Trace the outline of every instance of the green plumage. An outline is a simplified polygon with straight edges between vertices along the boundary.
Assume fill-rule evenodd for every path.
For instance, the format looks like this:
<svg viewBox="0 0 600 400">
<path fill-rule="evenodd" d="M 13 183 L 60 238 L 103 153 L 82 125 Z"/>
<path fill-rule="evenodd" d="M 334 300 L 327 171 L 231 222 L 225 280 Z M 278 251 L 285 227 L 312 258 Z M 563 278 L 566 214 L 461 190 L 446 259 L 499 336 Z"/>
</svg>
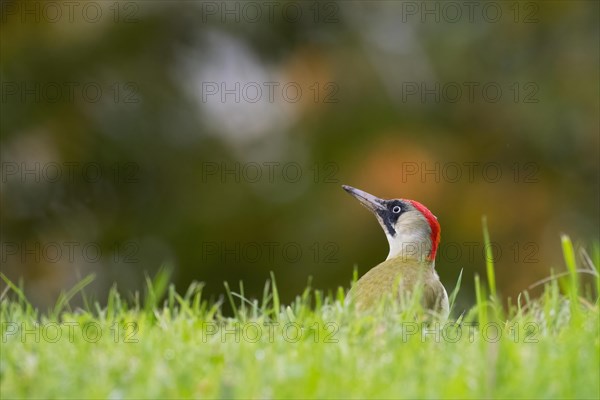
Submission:
<svg viewBox="0 0 600 400">
<path fill-rule="evenodd" d="M 447 294 L 436 273 L 431 262 L 422 262 L 402 257 L 398 257 L 384 261 L 370 270 L 358 280 L 349 293 L 350 300 L 355 302 L 359 309 L 369 309 L 379 303 L 384 296 L 390 296 L 397 298 L 408 295 L 418 285 L 422 288 L 421 299 L 423 308 L 434 311 L 444 318 L 448 316 L 448 299 Z"/>
</svg>

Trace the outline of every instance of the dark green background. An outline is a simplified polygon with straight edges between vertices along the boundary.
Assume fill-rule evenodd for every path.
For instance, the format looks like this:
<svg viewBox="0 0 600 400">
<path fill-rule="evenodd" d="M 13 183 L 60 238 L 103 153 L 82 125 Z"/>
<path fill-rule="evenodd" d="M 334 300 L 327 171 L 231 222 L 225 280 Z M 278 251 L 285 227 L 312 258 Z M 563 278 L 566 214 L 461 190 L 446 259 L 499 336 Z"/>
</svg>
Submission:
<svg viewBox="0 0 600 400">
<path fill-rule="evenodd" d="M 152 274 L 164 263 L 172 264 L 178 290 L 183 291 L 192 279 L 205 281 L 207 294 L 223 294 L 223 281 L 243 281 L 247 294 L 258 296 L 271 270 L 276 274 L 283 302 L 300 293 L 311 275 L 314 287 L 330 290 L 349 285 L 355 265 L 361 274 L 385 258 L 388 245 L 374 218 L 339 187 L 347 183 L 382 197 L 407 197 L 424 203 L 437 215 L 442 227 L 442 248 L 436 267 L 449 291 L 464 267 L 464 286 L 471 286 L 474 272 L 484 273 L 481 216 L 487 214 L 492 239 L 503 253 L 496 258 L 499 290 L 510 297 L 562 266 L 559 235 L 565 232 L 584 247 L 598 241 L 599 103 L 599 9 L 596 1 L 503 2 L 475 3 L 472 15 L 461 5 L 458 14 L 442 2 L 277 2 L 271 15 L 261 1 L 259 17 L 243 2 L 146 1 L 140 2 L 92 2 L 103 14 L 96 21 L 93 10 L 75 6 L 72 21 L 65 5 L 56 21 L 42 2 L 2 2 L 1 48 L 2 272 L 15 281 L 23 277 L 27 293 L 36 305 L 51 305 L 58 293 L 90 272 L 98 275 L 89 291 L 102 300 L 114 281 L 125 291 L 142 288 L 144 270 Z M 202 82 L 239 84 L 276 82 L 275 100 L 246 101 L 254 92 L 202 101 Z M 291 82 L 303 90 L 299 101 L 284 100 L 280 88 Z M 438 163 L 441 174 L 406 175 L 410 168 L 433 169 Z M 64 253 L 58 259 L 47 253 L 56 242 Z M 82 253 L 82 248 L 102 250 L 100 259 Z M 63 176 L 55 180 L 48 178 L 57 164 Z M 271 181 L 266 163 L 279 163 Z M 256 164 L 262 166 L 262 178 L 253 181 Z M 482 89 L 502 89 L 498 99 Z M 68 243 L 74 243 L 74 257 L 67 255 Z M 239 173 L 219 174 L 238 165 Z M 292 183 L 298 166 L 302 176 Z M 503 176 L 492 181 L 498 167 Z M 59 99 L 51 91 L 61 86 Z M 471 178 L 467 165 L 476 165 Z M 298 8 L 303 15 L 291 19 Z M 264 254 L 255 256 L 256 245 Z"/>
</svg>

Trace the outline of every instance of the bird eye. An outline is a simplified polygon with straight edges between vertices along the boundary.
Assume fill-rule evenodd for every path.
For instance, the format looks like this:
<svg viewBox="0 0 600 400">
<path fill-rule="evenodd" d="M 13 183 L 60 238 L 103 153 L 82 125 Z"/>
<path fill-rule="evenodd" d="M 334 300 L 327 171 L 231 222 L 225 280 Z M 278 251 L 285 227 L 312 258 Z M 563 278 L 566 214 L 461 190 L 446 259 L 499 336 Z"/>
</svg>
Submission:
<svg viewBox="0 0 600 400">
<path fill-rule="evenodd" d="M 396 213 L 400 213 L 401 209 L 401 207 L 399 206 L 394 206 L 392 210 L 392 212 L 398 214 Z"/>
</svg>

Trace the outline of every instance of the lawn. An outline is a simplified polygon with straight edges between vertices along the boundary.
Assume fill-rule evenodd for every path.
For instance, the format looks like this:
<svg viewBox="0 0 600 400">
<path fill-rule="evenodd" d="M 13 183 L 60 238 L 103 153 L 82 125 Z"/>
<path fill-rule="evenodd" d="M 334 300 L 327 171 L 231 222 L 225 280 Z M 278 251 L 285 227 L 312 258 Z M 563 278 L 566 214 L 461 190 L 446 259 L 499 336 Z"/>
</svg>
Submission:
<svg viewBox="0 0 600 400">
<path fill-rule="evenodd" d="M 562 237 L 565 271 L 547 279 L 542 296 L 532 300 L 526 292 L 513 304 L 505 305 L 496 294 L 493 260 L 488 260 L 486 278 L 475 277 L 476 304 L 467 310 L 452 309 L 449 321 L 436 321 L 421 316 L 416 299 L 409 299 L 401 309 L 396 303 L 385 304 L 368 314 L 361 314 L 344 301 L 344 289 L 328 295 L 309 287 L 289 306 L 279 302 L 275 276 L 266 284 L 262 299 L 247 299 L 242 285 L 234 289 L 226 286 L 224 301 L 234 306 L 232 316 L 223 315 L 222 303 L 211 303 L 202 297 L 202 283 L 193 283 L 185 293 L 176 294 L 166 269 L 147 281 L 146 293 L 125 300 L 114 287 L 104 308 L 88 300 L 82 309 L 72 309 L 69 300 L 83 294 L 92 277 L 87 277 L 60 298 L 53 310 L 43 313 L 30 307 L 20 287 L 1 275 L 8 288 L 2 293 L 0 306 L 1 336 L 0 381 L 2 398 L 395 398 L 599 398 L 600 350 L 597 260 L 577 262 L 570 239 Z M 460 289 L 461 277 L 449 291 L 452 303 Z M 594 277 L 582 284 L 581 276 Z"/>
</svg>

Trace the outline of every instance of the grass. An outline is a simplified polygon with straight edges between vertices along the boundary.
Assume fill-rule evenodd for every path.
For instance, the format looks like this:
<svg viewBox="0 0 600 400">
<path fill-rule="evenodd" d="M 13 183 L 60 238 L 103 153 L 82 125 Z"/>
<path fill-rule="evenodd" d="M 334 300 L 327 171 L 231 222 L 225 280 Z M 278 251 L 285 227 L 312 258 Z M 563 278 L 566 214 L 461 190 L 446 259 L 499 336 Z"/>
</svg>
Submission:
<svg viewBox="0 0 600 400">
<path fill-rule="evenodd" d="M 247 299 L 241 282 L 237 291 L 226 286 L 226 299 L 234 307 L 233 317 L 223 316 L 221 304 L 203 300 L 201 283 L 193 283 L 183 295 L 176 292 L 165 269 L 147 282 L 145 294 L 126 301 L 113 286 L 105 308 L 84 298 L 84 308 L 72 310 L 68 302 L 94 278 L 89 276 L 61 297 L 54 308 L 44 314 L 30 306 L 21 288 L 2 276 L 8 288 L 1 294 L 0 317 L 2 338 L 0 364 L 0 397 L 4 399 L 21 398 L 418 398 L 599 398 L 600 357 L 598 286 L 598 263 L 587 260 L 578 268 L 572 242 L 565 236 L 561 237 L 566 272 L 544 280 L 542 296 L 532 300 L 525 291 L 515 304 L 504 305 L 496 295 L 493 259 L 487 260 L 485 281 L 475 276 L 476 303 L 468 310 L 456 309 L 454 303 L 463 277 L 461 273 L 450 296 L 452 311 L 449 322 L 420 321 L 415 298 L 401 310 L 396 303 L 383 305 L 370 314 L 360 314 L 344 301 L 344 290 L 328 295 L 308 287 L 289 305 L 280 304 L 275 277 L 266 283 L 262 299 Z M 594 281 L 586 286 L 579 281 L 583 273 L 596 276 Z M 485 241 L 490 240 L 484 223 Z"/>
</svg>

